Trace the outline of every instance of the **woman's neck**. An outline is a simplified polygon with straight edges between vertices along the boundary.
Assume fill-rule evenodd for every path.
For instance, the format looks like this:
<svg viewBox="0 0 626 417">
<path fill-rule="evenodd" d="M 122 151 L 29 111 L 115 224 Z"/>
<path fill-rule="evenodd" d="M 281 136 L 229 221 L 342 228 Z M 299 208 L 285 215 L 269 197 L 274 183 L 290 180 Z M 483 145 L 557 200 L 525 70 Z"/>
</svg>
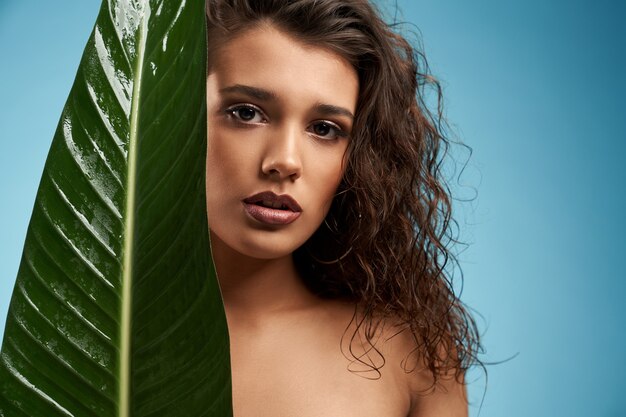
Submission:
<svg viewBox="0 0 626 417">
<path fill-rule="evenodd" d="M 262 259 L 252 258 L 233 250 L 211 232 L 211 241 L 212 253 L 226 311 L 229 322 L 233 320 L 243 321 L 249 324 L 258 323 L 270 315 L 303 309 L 316 305 L 319 300 L 304 284 L 297 272 L 291 254 L 284 257 L 273 259 Z"/>
</svg>

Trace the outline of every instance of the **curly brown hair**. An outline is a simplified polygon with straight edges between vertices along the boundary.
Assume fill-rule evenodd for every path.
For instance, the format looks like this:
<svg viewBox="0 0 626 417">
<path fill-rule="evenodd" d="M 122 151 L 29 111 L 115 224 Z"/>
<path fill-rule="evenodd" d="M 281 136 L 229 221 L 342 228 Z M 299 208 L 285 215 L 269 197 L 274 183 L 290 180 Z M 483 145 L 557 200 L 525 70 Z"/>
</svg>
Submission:
<svg viewBox="0 0 626 417">
<path fill-rule="evenodd" d="M 450 245 L 456 242 L 452 227 L 450 190 L 442 176 L 442 164 L 450 142 L 446 137 L 441 107 L 441 90 L 438 82 L 430 75 L 424 56 L 382 19 L 379 11 L 366 0 L 208 0 L 206 9 L 210 64 L 212 50 L 246 29 L 268 22 L 306 44 L 328 48 L 348 60 L 357 70 L 360 86 L 355 120 L 348 148 L 346 171 L 325 221 L 311 238 L 293 254 L 298 270 L 309 287 L 320 296 L 350 300 L 360 307 L 362 314 L 352 316 L 374 350 L 376 330 L 381 322 L 392 319 L 399 331 L 409 330 L 416 345 L 412 352 L 433 376 L 434 382 L 453 371 L 459 380 L 470 366 L 481 363 L 477 356 L 481 349 L 476 323 L 453 289 L 450 270 L 456 263 Z M 426 92 L 432 88 L 437 94 L 436 109 L 432 112 L 426 102 Z M 379 373 L 378 366 L 368 361 L 369 366 Z"/>
</svg>

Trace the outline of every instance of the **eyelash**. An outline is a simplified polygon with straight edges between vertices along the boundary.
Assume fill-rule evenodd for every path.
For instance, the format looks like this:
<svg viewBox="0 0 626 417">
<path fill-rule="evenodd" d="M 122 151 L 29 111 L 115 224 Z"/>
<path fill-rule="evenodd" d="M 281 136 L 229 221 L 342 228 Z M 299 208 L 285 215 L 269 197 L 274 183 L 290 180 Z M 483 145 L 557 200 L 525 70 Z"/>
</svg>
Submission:
<svg viewBox="0 0 626 417">
<path fill-rule="evenodd" d="M 238 104 L 228 107 L 225 111 L 226 115 L 237 123 L 248 124 L 267 123 L 267 118 L 261 109 L 251 104 Z M 341 138 L 345 138 L 350 137 L 348 133 L 339 127 L 336 123 L 325 120 L 319 120 L 311 126 L 321 125 L 322 124 L 326 125 L 335 132 L 334 136 L 331 138 L 325 138 L 324 136 L 311 132 L 314 135 L 324 141 L 332 141 Z M 252 110 L 259 114 L 264 119 L 260 122 L 252 123 L 248 121 L 243 120 L 235 113 L 242 109 L 247 109 Z"/>
</svg>

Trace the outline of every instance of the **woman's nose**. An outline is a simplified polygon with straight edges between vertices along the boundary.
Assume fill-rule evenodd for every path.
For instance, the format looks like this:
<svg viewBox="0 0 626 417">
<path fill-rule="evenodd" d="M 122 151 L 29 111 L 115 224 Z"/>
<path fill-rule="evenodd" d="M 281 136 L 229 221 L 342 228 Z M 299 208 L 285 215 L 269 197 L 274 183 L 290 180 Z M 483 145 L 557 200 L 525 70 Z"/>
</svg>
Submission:
<svg viewBox="0 0 626 417">
<path fill-rule="evenodd" d="M 268 139 L 265 154 L 263 158 L 261 169 L 264 174 L 270 177 L 282 180 L 287 179 L 295 180 L 301 176 L 302 172 L 302 163 L 300 157 L 300 144 L 301 138 L 299 138 L 298 129 L 294 127 L 290 127 L 286 126 L 271 133 Z"/>
</svg>

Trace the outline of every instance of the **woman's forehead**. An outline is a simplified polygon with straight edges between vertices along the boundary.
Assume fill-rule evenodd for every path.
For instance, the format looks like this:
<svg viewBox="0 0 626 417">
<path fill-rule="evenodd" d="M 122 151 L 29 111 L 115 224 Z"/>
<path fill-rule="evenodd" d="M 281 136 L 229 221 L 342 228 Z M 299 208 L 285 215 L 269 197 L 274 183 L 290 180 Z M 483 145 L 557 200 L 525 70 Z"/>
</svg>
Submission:
<svg viewBox="0 0 626 417">
<path fill-rule="evenodd" d="M 243 32 L 221 44 L 212 55 L 211 75 L 215 76 L 220 89 L 235 85 L 245 85 L 273 92 L 280 97 L 296 93 L 300 96 L 333 98 L 337 105 L 348 108 L 353 114 L 356 106 L 359 84 L 357 72 L 348 61 L 330 49 L 308 45 L 294 37 L 270 25 L 262 25 Z"/>
</svg>

